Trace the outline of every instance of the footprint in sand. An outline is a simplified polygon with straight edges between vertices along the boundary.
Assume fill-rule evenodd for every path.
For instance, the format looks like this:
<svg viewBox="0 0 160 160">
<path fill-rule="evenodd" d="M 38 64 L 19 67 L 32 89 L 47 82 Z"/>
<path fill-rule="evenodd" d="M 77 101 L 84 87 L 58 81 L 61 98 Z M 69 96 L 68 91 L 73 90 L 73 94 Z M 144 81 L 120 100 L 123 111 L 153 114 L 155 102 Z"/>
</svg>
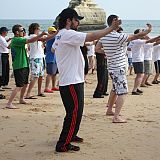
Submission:
<svg viewBox="0 0 160 160">
<path fill-rule="evenodd" d="M 39 108 L 33 108 L 31 109 L 30 110 L 30 111 L 37 112 L 46 112 L 46 111 Z"/>
<path fill-rule="evenodd" d="M 146 119 L 142 120 L 138 119 L 140 120 L 136 120 L 140 122 L 143 122 L 152 123 L 157 121 L 149 120 L 144 120 Z"/>
</svg>

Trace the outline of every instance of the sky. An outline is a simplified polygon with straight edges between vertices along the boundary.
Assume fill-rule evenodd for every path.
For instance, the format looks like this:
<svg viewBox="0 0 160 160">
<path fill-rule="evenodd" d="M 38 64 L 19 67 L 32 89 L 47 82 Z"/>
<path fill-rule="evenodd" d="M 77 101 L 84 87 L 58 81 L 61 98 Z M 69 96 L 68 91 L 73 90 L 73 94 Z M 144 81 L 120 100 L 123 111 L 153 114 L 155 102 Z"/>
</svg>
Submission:
<svg viewBox="0 0 160 160">
<path fill-rule="evenodd" d="M 71 0 L 6 0 L 1 2 L 0 13 L 0 19 L 55 19 L 55 18 L 64 8 L 68 7 L 69 1 Z M 119 15 L 120 18 L 124 20 L 159 20 L 160 18 L 160 13 L 159 9 L 160 5 L 160 0 L 151 0 L 153 1 L 145 0 L 92 0 L 97 3 L 98 3 L 100 7 L 101 7 L 106 11 L 107 15 L 114 14 Z"/>
</svg>

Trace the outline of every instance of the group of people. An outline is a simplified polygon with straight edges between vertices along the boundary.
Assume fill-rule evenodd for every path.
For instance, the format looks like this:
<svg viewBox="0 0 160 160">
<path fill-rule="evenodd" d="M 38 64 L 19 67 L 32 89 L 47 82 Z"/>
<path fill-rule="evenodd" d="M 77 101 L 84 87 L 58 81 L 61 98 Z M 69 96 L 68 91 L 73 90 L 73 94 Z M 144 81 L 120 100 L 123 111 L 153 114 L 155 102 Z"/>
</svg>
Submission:
<svg viewBox="0 0 160 160">
<path fill-rule="evenodd" d="M 32 90 L 36 82 L 38 81 L 38 91 L 37 95 L 42 97 L 46 97 L 42 90 L 42 83 L 46 67 L 46 74 L 47 72 L 45 87 L 44 92 L 48 93 L 52 93 L 54 91 L 59 91 L 56 82 L 56 75 L 58 72 L 55 54 L 51 52 L 51 48 L 53 43 L 55 39 L 54 38 L 57 31 L 55 27 L 48 27 L 48 33 L 44 32 L 40 33 L 40 25 L 37 23 L 32 23 L 29 27 L 29 34 L 30 35 L 26 36 L 26 31 L 21 25 L 17 25 L 13 26 L 12 30 L 14 37 L 9 39 L 10 43 L 9 44 L 5 38 L 8 34 L 8 30 L 5 26 L 0 28 L 0 38 L 1 68 L 1 79 L 0 83 L 3 88 L 1 88 L 1 92 L 5 89 L 11 89 L 7 87 L 9 80 L 9 49 L 11 49 L 13 73 L 15 79 L 16 87 L 12 92 L 7 104 L 5 108 L 12 109 L 17 109 L 17 107 L 12 104 L 13 100 L 18 92 L 20 91 L 20 96 L 19 103 L 26 104 L 25 99 L 35 99 L 37 98 L 31 95 Z M 50 90 L 49 85 L 52 79 L 52 87 Z M 1 99 L 4 99 L 6 97 L 1 93 Z M 30 74 L 30 82 L 28 86 L 29 78 L 29 72 Z M 27 88 L 27 92 L 25 96 L 25 94 Z"/>
<path fill-rule="evenodd" d="M 77 31 L 80 22 L 84 17 L 78 15 L 76 11 L 70 8 L 66 8 L 58 15 L 58 33 L 54 27 L 52 27 L 46 32 L 39 33 L 41 27 L 37 24 L 31 24 L 29 28 L 29 38 L 24 38 L 24 28 L 20 25 L 13 26 L 12 30 L 14 34 L 10 46 L 8 44 L 7 48 L 11 48 L 14 75 L 16 84 L 16 88 L 12 92 L 6 107 L 9 108 L 17 108 L 11 104 L 18 91 L 21 91 L 20 98 L 20 103 L 26 103 L 24 99 L 24 95 L 28 84 L 29 70 L 31 74 L 31 79 L 27 93 L 26 98 L 32 99 L 31 92 L 37 80 L 38 82 L 38 96 L 44 96 L 41 89 L 42 82 L 42 78 L 44 74 L 44 54 L 43 50 L 44 42 L 46 42 L 46 47 L 47 81 L 45 91 L 48 92 L 53 92 L 48 88 L 50 79 L 55 85 L 55 77 L 58 67 L 59 79 L 59 88 L 60 94 L 66 113 L 64 120 L 63 127 L 58 141 L 56 145 L 56 152 L 79 151 L 81 147 L 70 144 L 73 142 L 83 142 L 83 138 L 79 137 L 78 133 L 82 117 L 84 105 L 84 88 L 85 76 L 87 73 L 89 67 L 85 68 L 85 64 L 87 65 L 86 57 L 85 53 L 87 49 L 82 47 L 94 44 L 95 44 L 95 48 L 97 61 L 97 68 L 98 84 L 92 98 L 103 98 L 103 95 L 107 95 L 106 89 L 108 85 L 108 74 L 110 75 L 112 82 L 112 89 L 109 96 L 106 115 L 113 116 L 113 123 L 126 123 L 127 121 L 119 115 L 125 100 L 125 97 L 128 92 L 128 88 L 126 72 L 126 52 L 132 52 L 132 58 L 129 62 L 131 67 L 131 63 L 133 63 L 134 70 L 136 74 L 135 82 L 132 94 L 137 95 L 142 94 L 142 91 L 138 88 L 141 86 L 149 85 L 148 80 L 151 68 L 150 55 L 153 49 L 157 58 L 155 64 L 157 73 L 153 83 L 158 83 L 158 75 L 159 69 L 158 48 L 160 41 L 160 37 L 158 37 L 151 39 L 148 36 L 152 29 L 151 25 L 147 23 L 147 28 L 142 30 L 136 30 L 133 35 L 127 35 L 120 32 L 121 21 L 117 15 L 110 15 L 107 20 L 108 27 L 102 30 L 89 33 L 83 33 Z M 29 64 L 26 48 L 26 43 L 29 50 Z M 47 58 L 47 54 L 49 51 L 51 58 Z M 144 52 L 146 52 L 146 59 L 142 58 L 144 56 Z M 115 112 L 112 110 L 115 104 Z M 145 68 L 145 76 L 143 76 L 144 70 Z"/>
</svg>

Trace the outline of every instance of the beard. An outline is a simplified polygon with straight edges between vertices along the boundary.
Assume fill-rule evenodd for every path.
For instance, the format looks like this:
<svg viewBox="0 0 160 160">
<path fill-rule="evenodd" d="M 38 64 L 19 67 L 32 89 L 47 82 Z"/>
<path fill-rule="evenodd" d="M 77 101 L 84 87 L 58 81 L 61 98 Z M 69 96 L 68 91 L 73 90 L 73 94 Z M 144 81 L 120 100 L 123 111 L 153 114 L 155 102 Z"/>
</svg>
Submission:
<svg viewBox="0 0 160 160">
<path fill-rule="evenodd" d="M 72 21 L 70 29 L 71 28 L 73 30 L 77 31 L 78 29 L 78 24 L 76 27 Z"/>
</svg>

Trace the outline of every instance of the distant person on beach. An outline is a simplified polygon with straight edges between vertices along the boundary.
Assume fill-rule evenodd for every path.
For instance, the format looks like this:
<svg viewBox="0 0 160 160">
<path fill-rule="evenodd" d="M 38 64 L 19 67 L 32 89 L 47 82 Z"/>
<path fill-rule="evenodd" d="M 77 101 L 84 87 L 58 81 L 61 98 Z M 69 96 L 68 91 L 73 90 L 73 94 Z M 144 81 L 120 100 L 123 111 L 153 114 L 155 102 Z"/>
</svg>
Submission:
<svg viewBox="0 0 160 160">
<path fill-rule="evenodd" d="M 148 28 L 144 31 L 138 34 L 134 35 L 127 36 L 126 34 L 122 33 L 118 33 L 117 30 L 112 31 L 111 33 L 101 38 L 97 45 L 97 48 L 104 48 L 104 52 L 106 53 L 108 61 L 108 68 L 110 76 L 112 80 L 112 88 L 108 102 L 107 106 L 108 108 L 106 114 L 106 115 L 113 116 L 113 123 L 126 123 L 126 120 L 120 117 L 120 112 L 125 100 L 125 96 L 128 92 L 128 87 L 126 75 L 126 54 L 124 51 L 124 45 L 126 45 L 126 43 L 135 39 L 137 39 L 146 35 L 150 32 L 152 27 L 148 23 Z M 111 26 L 113 23 L 114 18 L 118 19 L 120 18 L 116 15 L 110 15 L 107 20 L 108 25 Z M 113 110 L 113 106 L 116 102 L 115 114 L 112 110 Z"/>
<path fill-rule="evenodd" d="M 89 64 L 88 68 L 89 66 L 88 71 L 92 70 L 91 71 L 92 75 L 93 74 L 95 69 L 95 55 L 96 57 L 95 52 L 95 43 L 97 42 L 94 41 L 92 42 L 90 42 L 86 43 L 87 49 L 88 49 L 87 54 L 89 62 Z"/>
<path fill-rule="evenodd" d="M 46 58 L 45 56 L 46 64 L 46 69 L 47 73 L 45 85 L 45 89 L 44 92 L 49 93 L 53 93 L 53 91 L 59 91 L 59 88 L 56 87 L 56 76 L 58 68 L 57 67 L 55 52 L 54 54 L 51 50 L 53 44 L 55 40 L 54 36 L 53 38 L 47 41 L 46 42 Z M 48 29 L 48 33 L 51 34 L 52 34 L 57 32 L 56 28 L 52 26 L 53 27 L 49 27 Z M 49 87 L 50 81 L 52 81 L 52 87 L 50 90 Z"/>
<path fill-rule="evenodd" d="M 88 73 L 88 61 L 87 52 L 88 50 L 86 45 L 84 43 L 84 46 L 80 47 L 82 54 L 84 58 L 85 65 L 84 70 L 85 79 L 85 83 L 91 83 L 86 80 L 86 77 Z"/>
<path fill-rule="evenodd" d="M 9 46 L 8 42 L 12 39 L 10 37 L 7 41 L 5 38 L 7 35 L 9 30 L 5 27 L 1 27 L 0 30 L 0 50 L 1 56 L 2 68 L 2 72 L 1 83 L 2 89 L 12 89 L 8 87 L 9 79 L 9 73 L 10 69 L 9 62 Z"/>
<path fill-rule="evenodd" d="M 108 96 L 109 94 L 107 93 L 108 87 L 108 72 L 107 57 L 105 54 L 103 49 L 100 49 L 95 47 L 96 60 L 98 61 L 96 61 L 97 67 L 97 82 L 98 82 L 95 90 L 93 96 L 93 98 L 104 98 L 104 95 Z"/>
<path fill-rule="evenodd" d="M 112 25 L 108 28 L 96 32 L 90 33 L 83 33 L 75 31 L 79 24 L 79 20 L 83 19 L 83 17 L 79 16 L 76 11 L 70 8 L 66 8 L 60 13 L 58 17 L 58 23 L 59 31 L 55 39 L 53 46 L 53 50 L 56 54 L 56 58 L 59 72 L 59 84 L 60 94 L 65 108 L 66 114 L 63 125 L 63 128 L 56 146 L 56 152 L 79 151 L 80 147 L 72 145 L 71 142 L 83 142 L 83 139 L 77 136 L 79 129 L 82 117 L 84 104 L 84 59 L 81 51 L 79 46 L 84 46 L 84 43 L 93 41 L 102 37 L 114 30 L 118 28 L 119 24 L 119 20 L 113 20 Z"/>
<path fill-rule="evenodd" d="M 52 39 L 55 35 L 55 33 L 51 35 L 50 35 L 47 37 L 43 37 L 40 39 L 39 39 L 33 43 L 30 43 L 29 46 L 29 59 L 30 65 L 31 77 L 31 81 L 28 88 L 26 95 L 26 99 L 36 99 L 36 97 L 32 96 L 31 97 L 31 92 L 36 82 L 38 81 L 38 93 L 37 95 L 41 97 L 45 97 L 44 93 L 42 93 L 42 84 L 44 73 L 45 68 L 45 64 L 44 57 L 45 57 L 44 52 L 44 46 L 42 42 Z M 38 36 L 40 32 L 40 25 L 37 23 L 32 23 L 29 27 L 29 38 L 32 38 Z"/>
<path fill-rule="evenodd" d="M 152 82 L 152 84 L 159 84 L 160 82 L 160 80 L 158 80 L 160 72 L 160 44 L 155 44 L 155 46 L 153 48 L 153 58 L 155 69 L 155 71 L 156 73 Z"/>
<path fill-rule="evenodd" d="M 144 47 L 144 76 L 142 80 L 141 87 L 153 86 L 148 82 L 148 80 L 153 71 L 151 70 L 153 70 L 152 67 L 152 55 L 153 51 L 154 43 L 145 43 L 143 49 Z M 147 36 L 144 37 L 145 40 L 149 40 L 150 38 Z"/>
<path fill-rule="evenodd" d="M 134 71 L 136 75 L 134 82 L 134 86 L 132 91 L 132 95 L 139 95 L 143 94 L 143 91 L 139 89 L 140 86 L 142 82 L 144 75 L 144 53 L 145 55 L 144 50 L 144 45 L 148 43 L 152 43 L 159 39 L 159 35 L 158 37 L 152 39 L 146 40 L 142 37 L 138 39 L 134 40 L 129 44 L 131 45 L 127 47 L 130 48 L 132 52 L 132 59 L 134 70 Z M 137 28 L 134 32 L 135 35 L 140 33 L 143 30 L 138 29 Z M 153 46 L 153 44 L 149 44 L 146 46 Z"/>
<path fill-rule="evenodd" d="M 26 103 L 24 99 L 24 95 L 28 84 L 29 68 L 29 65 L 26 51 L 25 46 L 26 44 L 35 42 L 36 41 L 44 35 L 46 35 L 46 33 L 44 32 L 30 39 L 27 39 L 23 37 L 24 35 L 24 30 L 22 26 L 17 24 L 13 26 L 12 31 L 14 34 L 14 36 L 11 42 L 12 63 L 15 79 L 16 87 L 12 92 L 10 97 L 6 106 L 6 108 L 11 109 L 18 109 L 18 107 L 15 107 L 12 103 L 12 102 L 19 91 L 21 91 L 20 96 L 19 103 L 23 104 L 27 104 Z"/>
<path fill-rule="evenodd" d="M 0 54 L 0 86 L 1 88 L 1 83 L 2 71 L 2 67 L 1 56 L 1 52 Z M 5 96 L 4 95 L 0 93 L 0 99 L 5 99 Z M 0 92 L 3 91 L 4 91 L 4 90 L 0 88 Z"/>
</svg>

